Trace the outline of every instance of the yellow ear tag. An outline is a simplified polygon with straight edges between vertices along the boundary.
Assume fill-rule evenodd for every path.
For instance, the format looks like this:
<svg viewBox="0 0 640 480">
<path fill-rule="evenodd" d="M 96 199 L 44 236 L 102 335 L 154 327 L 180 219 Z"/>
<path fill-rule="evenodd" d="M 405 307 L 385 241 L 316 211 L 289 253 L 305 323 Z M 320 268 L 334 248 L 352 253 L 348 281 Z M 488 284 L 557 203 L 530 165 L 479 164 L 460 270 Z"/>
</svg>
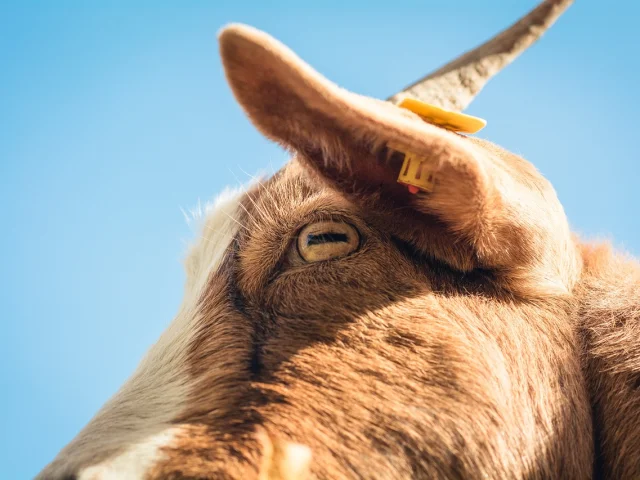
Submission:
<svg viewBox="0 0 640 480">
<path fill-rule="evenodd" d="M 426 158 L 422 158 L 411 152 L 406 152 L 402 168 L 398 177 L 397 182 L 406 185 L 410 193 L 415 194 L 421 190 L 431 192 L 435 185 L 435 177 L 434 172 L 429 165 L 430 163 Z"/>
<path fill-rule="evenodd" d="M 446 110 L 409 97 L 404 97 L 398 105 L 415 113 L 427 122 L 455 132 L 466 133 L 476 133 L 486 126 L 486 121 L 480 118 L 456 112 Z M 434 171 L 429 167 L 428 159 L 422 158 L 411 152 L 405 152 L 405 158 L 397 181 L 402 184 L 407 185 L 410 193 L 415 194 L 421 191 L 431 192 L 435 185 Z M 393 148 L 402 152 L 404 150 Z"/>
<path fill-rule="evenodd" d="M 430 104 L 408 97 L 404 97 L 397 106 L 407 109 L 419 115 L 423 120 L 427 122 L 455 132 L 474 134 L 485 127 L 487 123 L 484 119 L 452 111 L 446 110 Z"/>
</svg>

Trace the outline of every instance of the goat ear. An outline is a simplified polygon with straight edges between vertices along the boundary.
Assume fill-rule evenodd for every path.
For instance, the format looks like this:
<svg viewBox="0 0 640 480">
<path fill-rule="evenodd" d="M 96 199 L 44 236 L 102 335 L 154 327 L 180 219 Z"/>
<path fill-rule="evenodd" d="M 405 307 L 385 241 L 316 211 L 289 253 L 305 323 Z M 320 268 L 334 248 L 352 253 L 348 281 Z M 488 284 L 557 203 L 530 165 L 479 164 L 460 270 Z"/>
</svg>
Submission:
<svg viewBox="0 0 640 480">
<path fill-rule="evenodd" d="M 237 99 L 254 124 L 264 135 L 288 148 L 305 155 L 324 154 L 334 162 L 349 162 L 344 152 L 356 143 L 368 142 L 374 144 L 391 140 L 416 147 L 426 147 L 432 150 L 434 141 L 441 147 L 455 138 L 451 133 L 445 139 L 441 130 L 417 120 L 418 116 L 386 102 L 357 95 L 340 88 L 320 75 L 285 46 L 265 33 L 244 25 L 230 25 L 222 30 L 219 36 L 221 55 L 228 81 Z"/>
<path fill-rule="evenodd" d="M 379 211 L 392 233 L 462 270 L 477 268 L 506 268 L 516 277 L 543 278 L 548 287 L 565 289 L 565 283 L 538 270 L 542 249 L 555 253 L 550 230 L 559 226 L 562 234 L 569 237 L 560 205 L 552 205 L 557 211 L 540 213 L 537 205 L 546 201 L 536 197 L 556 197 L 546 186 L 530 188 L 530 174 L 525 182 L 519 182 L 502 159 L 494 159 L 495 149 L 482 148 L 467 138 L 427 123 L 415 114 L 389 103 L 347 92 L 324 78 L 283 45 L 264 33 L 246 26 L 232 25 L 222 31 L 219 38 L 222 58 L 228 80 L 237 99 L 258 129 L 265 135 L 295 152 L 302 163 L 330 184 L 359 202 L 367 202 L 368 211 Z M 409 152 L 426 161 L 429 173 L 435 178 L 434 189 L 427 195 L 412 195 L 397 180 L 404 156 L 393 152 Z"/>
</svg>

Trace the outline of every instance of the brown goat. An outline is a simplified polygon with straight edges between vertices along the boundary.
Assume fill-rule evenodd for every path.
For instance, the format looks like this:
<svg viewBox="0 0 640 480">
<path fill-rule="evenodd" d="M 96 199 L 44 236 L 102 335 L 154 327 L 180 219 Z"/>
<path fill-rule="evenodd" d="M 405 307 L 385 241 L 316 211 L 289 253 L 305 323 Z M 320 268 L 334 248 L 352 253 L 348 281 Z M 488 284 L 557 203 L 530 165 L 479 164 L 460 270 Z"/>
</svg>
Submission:
<svg viewBox="0 0 640 480">
<path fill-rule="evenodd" d="M 488 142 L 445 130 L 398 106 L 399 95 L 385 102 L 352 94 L 327 81 L 276 40 L 247 26 L 225 27 L 220 36 L 221 56 L 233 93 L 258 130 L 292 152 L 292 160 L 274 176 L 243 191 L 227 194 L 205 215 L 202 239 L 188 253 L 185 300 L 176 318 L 127 383 L 38 477 L 42 479 L 169 479 L 438 478 L 535 479 L 640 478 L 640 265 L 602 245 L 584 245 L 571 234 L 562 208 L 551 185 L 527 161 Z M 538 38 L 572 1 L 547 0 L 508 30 L 405 90 L 403 94 L 452 110 L 463 110 L 488 80 Z M 434 182 L 432 191 L 413 194 L 396 180 L 407 152 L 425 159 Z"/>
</svg>

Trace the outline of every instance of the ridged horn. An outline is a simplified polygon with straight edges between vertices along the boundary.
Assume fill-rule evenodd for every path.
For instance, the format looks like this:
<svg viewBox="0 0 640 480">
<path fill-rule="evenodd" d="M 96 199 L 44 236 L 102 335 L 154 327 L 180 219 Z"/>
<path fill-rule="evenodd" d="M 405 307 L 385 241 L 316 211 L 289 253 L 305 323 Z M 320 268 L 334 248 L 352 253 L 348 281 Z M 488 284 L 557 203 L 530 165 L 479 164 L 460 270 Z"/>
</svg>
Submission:
<svg viewBox="0 0 640 480">
<path fill-rule="evenodd" d="M 409 96 L 446 109 L 456 111 L 463 111 L 491 78 L 510 63 L 541 37 L 544 33 L 573 2 L 573 0 L 545 0 L 520 20 L 485 43 L 473 50 L 467 52 L 448 64 L 387 99 L 395 104 L 404 96 Z"/>
</svg>

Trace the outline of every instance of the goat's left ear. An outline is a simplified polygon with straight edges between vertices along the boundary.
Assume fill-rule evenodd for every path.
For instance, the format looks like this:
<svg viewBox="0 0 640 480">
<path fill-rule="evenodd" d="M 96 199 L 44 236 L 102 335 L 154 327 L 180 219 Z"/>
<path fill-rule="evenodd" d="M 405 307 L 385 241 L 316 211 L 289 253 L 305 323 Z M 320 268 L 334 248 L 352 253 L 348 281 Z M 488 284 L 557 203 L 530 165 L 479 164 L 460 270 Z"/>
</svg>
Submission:
<svg viewBox="0 0 640 480">
<path fill-rule="evenodd" d="M 246 26 L 232 25 L 222 31 L 219 38 L 222 59 L 228 80 L 237 99 L 255 125 L 263 134 L 295 152 L 302 163 L 330 184 L 359 202 L 367 202 L 368 210 L 386 215 L 386 225 L 394 234 L 461 270 L 483 267 L 508 271 L 512 281 L 533 282 L 544 290 L 565 290 L 570 282 L 544 259 L 545 251 L 554 254 L 555 247 L 566 252 L 566 245 L 555 245 L 552 237 L 560 232 L 564 242 L 570 235 L 559 203 L 551 205 L 558 211 L 549 212 L 547 200 L 556 196 L 547 184 L 531 188 L 531 174 L 523 182 L 503 160 L 494 158 L 495 150 L 483 148 L 470 139 L 427 123 L 415 114 L 389 103 L 347 92 L 321 76 L 286 47 L 266 34 Z M 403 155 L 397 152 L 409 152 L 426 161 L 426 170 L 435 178 L 431 193 L 414 195 L 396 181 L 402 167 Z"/>
</svg>

